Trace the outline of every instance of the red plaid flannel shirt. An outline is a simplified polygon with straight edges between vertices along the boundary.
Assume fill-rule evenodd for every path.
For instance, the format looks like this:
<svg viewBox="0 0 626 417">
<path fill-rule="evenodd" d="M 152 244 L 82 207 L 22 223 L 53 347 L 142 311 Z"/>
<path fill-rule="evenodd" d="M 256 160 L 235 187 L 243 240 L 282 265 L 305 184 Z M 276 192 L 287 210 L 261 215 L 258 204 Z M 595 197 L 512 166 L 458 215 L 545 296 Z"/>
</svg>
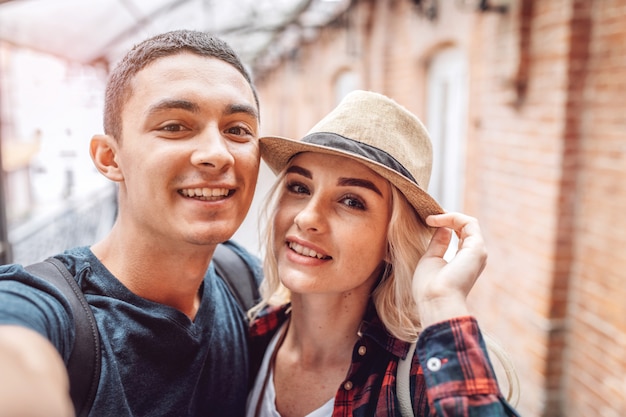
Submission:
<svg viewBox="0 0 626 417">
<path fill-rule="evenodd" d="M 471 317 L 461 317 L 428 327 L 421 333 L 411 367 L 410 380 L 415 416 L 479 416 L 483 417 L 518 416 L 517 412 L 502 397 L 476 320 Z M 371 304 L 360 328 L 361 338 L 354 347 L 351 366 L 345 380 L 337 390 L 332 417 L 365 417 L 378 416 L 401 417 L 396 392 L 396 372 L 399 359 L 406 357 L 410 344 L 393 338 L 386 331 Z M 252 381 L 256 375 L 266 347 L 274 333 L 288 317 L 288 306 L 267 308 L 250 326 Z"/>
</svg>

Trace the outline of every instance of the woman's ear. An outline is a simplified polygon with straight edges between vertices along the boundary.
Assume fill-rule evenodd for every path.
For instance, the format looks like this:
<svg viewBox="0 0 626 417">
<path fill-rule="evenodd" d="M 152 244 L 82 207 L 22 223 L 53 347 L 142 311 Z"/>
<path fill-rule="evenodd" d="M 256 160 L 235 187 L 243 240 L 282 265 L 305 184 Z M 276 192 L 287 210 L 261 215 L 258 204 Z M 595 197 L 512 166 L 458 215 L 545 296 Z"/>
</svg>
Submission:
<svg viewBox="0 0 626 417">
<path fill-rule="evenodd" d="M 96 167 L 104 176 L 113 181 L 120 182 L 124 179 L 122 171 L 119 166 L 117 160 L 118 144 L 116 140 L 109 135 L 94 135 L 91 140 L 90 145 L 90 154 L 93 162 Z"/>
<path fill-rule="evenodd" d="M 390 264 L 392 263 L 391 252 L 391 248 L 389 243 L 387 243 L 386 247 L 385 256 L 383 260 L 385 263 Z"/>
</svg>

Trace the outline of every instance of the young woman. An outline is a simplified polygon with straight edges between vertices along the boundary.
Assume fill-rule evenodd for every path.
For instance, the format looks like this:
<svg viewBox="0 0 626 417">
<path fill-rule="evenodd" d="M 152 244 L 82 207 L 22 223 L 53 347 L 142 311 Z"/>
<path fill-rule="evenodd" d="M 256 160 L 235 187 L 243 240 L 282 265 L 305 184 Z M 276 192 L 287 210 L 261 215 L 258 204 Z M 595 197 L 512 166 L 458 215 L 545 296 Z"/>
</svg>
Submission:
<svg viewBox="0 0 626 417">
<path fill-rule="evenodd" d="M 251 313 L 252 366 L 256 378 L 248 400 L 247 417 L 400 416 L 403 406 L 416 416 L 517 416 L 500 392 L 479 327 L 467 308 L 466 297 L 485 265 L 487 257 L 479 226 L 475 218 L 458 213 L 446 213 L 426 191 L 432 164 L 431 142 L 425 129 L 416 117 L 387 97 L 371 92 L 357 91 L 350 94 L 300 141 L 276 137 L 260 138 L 262 157 L 278 176 L 268 228 L 262 302 Z M 449 263 L 443 259 L 453 232 L 459 236 L 459 250 Z M 398 373 L 398 364 L 407 358 L 410 369 L 405 381 Z M 399 400 L 401 383 L 409 384 L 409 399 Z M 417 340 L 415 355 L 411 347 Z"/>
</svg>

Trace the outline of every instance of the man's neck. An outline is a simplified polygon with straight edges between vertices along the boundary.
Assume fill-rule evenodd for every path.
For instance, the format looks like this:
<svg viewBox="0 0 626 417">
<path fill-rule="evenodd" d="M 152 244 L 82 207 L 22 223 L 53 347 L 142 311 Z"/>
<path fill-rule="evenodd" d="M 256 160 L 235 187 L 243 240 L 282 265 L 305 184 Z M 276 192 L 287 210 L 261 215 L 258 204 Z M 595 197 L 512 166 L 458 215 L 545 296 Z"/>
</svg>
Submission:
<svg viewBox="0 0 626 417">
<path fill-rule="evenodd" d="M 125 286 L 132 292 L 140 297 L 176 308 L 185 314 L 193 320 L 200 304 L 200 299 L 199 291 L 215 247 L 194 245 L 190 248 L 175 245 L 168 247 L 154 243 L 146 245 L 136 241 L 129 245 L 127 240 L 119 238 L 114 231 L 104 239 L 92 246 L 91 250 L 107 269 Z"/>
</svg>

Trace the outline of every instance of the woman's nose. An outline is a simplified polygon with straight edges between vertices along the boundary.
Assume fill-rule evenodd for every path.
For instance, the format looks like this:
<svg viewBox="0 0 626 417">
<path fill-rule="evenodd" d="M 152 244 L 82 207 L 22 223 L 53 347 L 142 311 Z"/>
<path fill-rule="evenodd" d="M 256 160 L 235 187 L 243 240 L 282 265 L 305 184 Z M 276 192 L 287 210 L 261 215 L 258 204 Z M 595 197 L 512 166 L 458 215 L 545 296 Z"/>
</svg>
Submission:
<svg viewBox="0 0 626 417">
<path fill-rule="evenodd" d="M 322 204 L 319 199 L 311 198 L 303 208 L 297 214 L 294 219 L 294 224 L 301 230 L 305 230 L 311 232 L 321 232 L 325 230 L 325 226 L 326 218 Z"/>
</svg>

